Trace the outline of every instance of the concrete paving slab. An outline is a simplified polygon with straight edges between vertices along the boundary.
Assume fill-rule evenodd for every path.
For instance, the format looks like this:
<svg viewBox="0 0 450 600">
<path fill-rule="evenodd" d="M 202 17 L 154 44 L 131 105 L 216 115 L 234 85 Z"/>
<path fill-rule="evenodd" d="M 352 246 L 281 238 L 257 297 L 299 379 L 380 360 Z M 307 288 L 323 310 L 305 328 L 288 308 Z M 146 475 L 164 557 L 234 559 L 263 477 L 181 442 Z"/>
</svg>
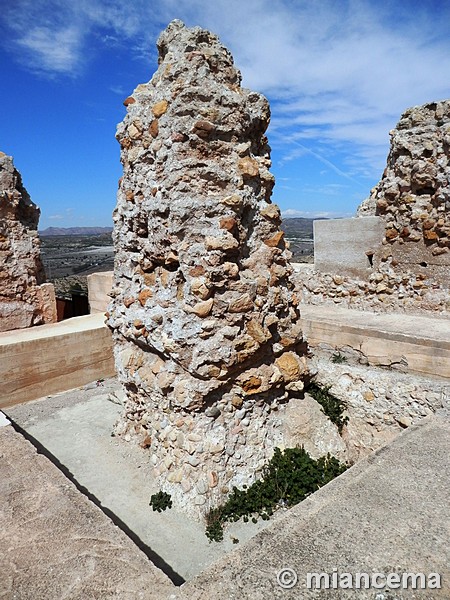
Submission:
<svg viewBox="0 0 450 600">
<path fill-rule="evenodd" d="M 449 467 L 450 445 L 450 420 L 448 412 L 430 418 L 404 432 L 393 442 L 359 463 L 295 507 L 247 543 L 220 560 L 171 595 L 172 600 L 251 600 L 274 599 L 292 600 L 316 598 L 332 599 L 351 598 L 379 600 L 415 599 L 434 600 L 450 598 L 450 471 Z M 398 573 L 422 573 L 428 577 L 430 573 L 440 573 L 442 589 L 361 589 L 357 590 L 335 589 L 306 589 L 306 573 L 328 573 L 331 577 L 333 573 Z M 282 588 L 278 582 L 278 576 L 283 569 L 291 569 L 299 578 L 292 588 Z M 286 585 L 291 581 L 292 572 L 285 572 L 281 579 Z"/>
<path fill-rule="evenodd" d="M 37 453 L 34 447 L 10 426 L 0 427 L 0 600 L 85 600 L 89 599 L 146 600 L 165 598 L 174 586 L 164 573 L 155 567 L 130 539 L 105 516 L 103 512 L 82 495 L 46 457 Z"/>
<path fill-rule="evenodd" d="M 228 529 L 226 537 L 222 543 L 210 543 L 205 534 L 205 522 L 195 521 L 173 509 L 160 513 L 155 513 L 149 505 L 150 495 L 159 491 L 153 476 L 149 453 L 138 447 L 134 441 L 128 442 L 111 436 L 114 423 L 123 407 L 107 399 L 120 391 L 120 387 L 116 380 L 110 379 L 98 384 L 94 382 L 85 388 L 64 393 L 5 409 L 8 416 L 56 459 L 64 472 L 86 490 L 92 500 L 96 501 L 114 518 L 121 522 L 141 544 L 158 566 L 164 569 L 170 565 L 170 573 L 178 583 L 194 577 L 212 563 L 235 547 L 232 539 L 239 539 L 241 544 L 268 525 L 264 521 L 254 524 L 237 523 Z"/>
</svg>

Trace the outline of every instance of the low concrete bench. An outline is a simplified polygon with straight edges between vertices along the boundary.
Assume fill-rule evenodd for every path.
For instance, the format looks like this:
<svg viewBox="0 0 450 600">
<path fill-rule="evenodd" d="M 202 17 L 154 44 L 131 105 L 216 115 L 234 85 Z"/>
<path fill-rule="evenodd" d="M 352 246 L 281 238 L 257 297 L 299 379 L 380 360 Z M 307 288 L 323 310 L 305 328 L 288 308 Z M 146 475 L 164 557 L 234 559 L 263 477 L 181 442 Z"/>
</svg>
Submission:
<svg viewBox="0 0 450 600">
<path fill-rule="evenodd" d="M 365 355 L 369 365 L 396 368 L 400 367 L 403 371 L 426 376 L 450 378 L 450 322 L 425 316 L 398 314 L 381 314 L 352 310 L 325 305 L 317 306 L 302 304 L 300 308 L 303 325 L 303 332 L 310 348 L 319 348 L 324 345 L 339 350 L 349 347 Z"/>
<path fill-rule="evenodd" d="M 105 319 L 104 314 L 98 313 L 71 319 L 58 323 L 0 333 L 0 409 L 6 407 L 84 385 L 96 379 L 111 377 L 115 375 L 111 334 L 104 323 Z"/>
</svg>

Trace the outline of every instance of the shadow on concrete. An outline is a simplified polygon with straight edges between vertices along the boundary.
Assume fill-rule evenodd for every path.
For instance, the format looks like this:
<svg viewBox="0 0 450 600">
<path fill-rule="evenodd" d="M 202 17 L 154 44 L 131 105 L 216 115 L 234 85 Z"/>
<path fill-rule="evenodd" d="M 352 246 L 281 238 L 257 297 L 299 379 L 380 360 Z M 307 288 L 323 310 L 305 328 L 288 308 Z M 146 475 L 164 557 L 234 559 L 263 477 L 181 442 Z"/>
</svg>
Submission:
<svg viewBox="0 0 450 600">
<path fill-rule="evenodd" d="M 173 570 L 171 566 L 160 556 L 146 544 L 111 510 L 101 504 L 100 500 L 85 487 L 80 484 L 68 468 L 64 465 L 40 442 L 19 425 L 8 414 L 8 419 L 15 431 L 21 435 L 34 446 L 38 454 L 43 455 L 59 469 L 67 479 L 73 483 L 77 490 L 85 496 L 96 506 L 119 528 L 123 531 L 142 552 L 146 555 L 148 559 L 168 577 L 175 586 L 180 586 L 186 581 L 183 577 Z"/>
</svg>

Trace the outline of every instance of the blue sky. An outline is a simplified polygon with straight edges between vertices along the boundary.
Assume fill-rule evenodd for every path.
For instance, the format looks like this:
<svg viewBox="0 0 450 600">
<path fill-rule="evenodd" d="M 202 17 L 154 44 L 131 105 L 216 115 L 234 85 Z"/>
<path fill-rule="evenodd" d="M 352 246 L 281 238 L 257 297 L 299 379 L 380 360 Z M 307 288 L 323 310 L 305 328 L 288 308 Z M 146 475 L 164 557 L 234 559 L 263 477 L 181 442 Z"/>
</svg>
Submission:
<svg viewBox="0 0 450 600">
<path fill-rule="evenodd" d="M 329 0 L 65 0 L 0 0 L 0 95 L 2 106 L 0 122 L 0 150 L 12 156 L 34 201 L 41 207 L 40 229 L 50 226 L 110 226 L 121 168 L 114 128 L 126 113 L 122 103 L 138 84 L 149 80 L 156 69 L 156 38 L 171 19 L 180 18 L 189 26 L 200 25 L 218 34 L 224 44 L 230 49 L 242 73 L 244 86 L 264 93 L 271 103 L 272 119 L 268 133 L 276 182 L 273 200 L 279 204 L 285 216 L 351 216 L 383 172 L 389 145 L 389 130 L 393 128 L 405 108 L 425 102 L 450 98 L 450 3 L 446 1 Z"/>
</svg>

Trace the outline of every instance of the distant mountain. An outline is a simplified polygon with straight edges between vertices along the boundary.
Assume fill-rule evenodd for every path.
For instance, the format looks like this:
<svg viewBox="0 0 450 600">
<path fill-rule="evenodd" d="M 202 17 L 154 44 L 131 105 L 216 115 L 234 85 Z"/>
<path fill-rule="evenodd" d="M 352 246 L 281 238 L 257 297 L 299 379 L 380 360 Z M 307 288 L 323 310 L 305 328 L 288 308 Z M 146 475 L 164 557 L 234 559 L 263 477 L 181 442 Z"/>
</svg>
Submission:
<svg viewBox="0 0 450 600">
<path fill-rule="evenodd" d="M 113 229 L 112 227 L 71 227 L 67 228 L 59 227 L 49 227 L 45 229 L 38 232 L 40 236 L 79 236 L 100 235 L 104 234 L 111 233 Z"/>
<path fill-rule="evenodd" d="M 287 237 L 308 237 L 312 238 L 313 234 L 313 223 L 314 219 L 297 217 L 295 218 L 289 218 L 283 219 L 281 224 L 281 228 L 285 233 Z"/>
<path fill-rule="evenodd" d="M 55 236 L 80 236 L 99 235 L 111 233 L 113 229 L 112 227 L 70 227 L 66 228 L 62 227 L 50 227 L 39 231 L 39 234 L 44 237 Z M 281 228 L 285 233 L 287 237 L 307 236 L 312 237 L 313 233 L 313 222 L 315 219 L 296 217 L 297 218 L 287 218 L 282 220 Z"/>
</svg>

